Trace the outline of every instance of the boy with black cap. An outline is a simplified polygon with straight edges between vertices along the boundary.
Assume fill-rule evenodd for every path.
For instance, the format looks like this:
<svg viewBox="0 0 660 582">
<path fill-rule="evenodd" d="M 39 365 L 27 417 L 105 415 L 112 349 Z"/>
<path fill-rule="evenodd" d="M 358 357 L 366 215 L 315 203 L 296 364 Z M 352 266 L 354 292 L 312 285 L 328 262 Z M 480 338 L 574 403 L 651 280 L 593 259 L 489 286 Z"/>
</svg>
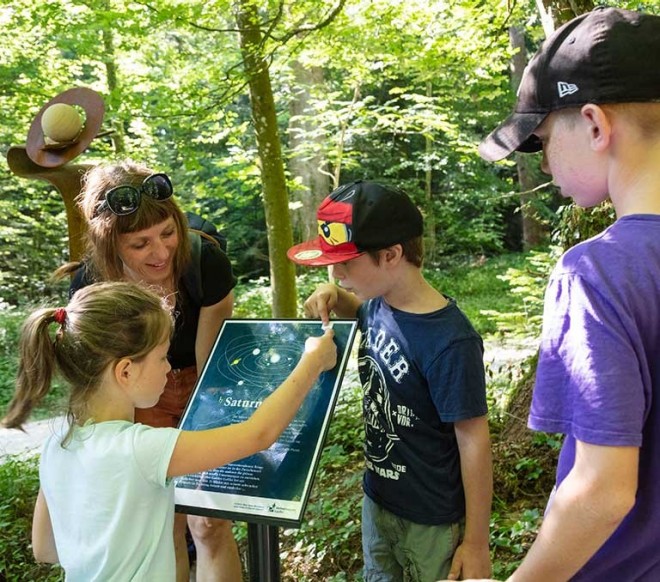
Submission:
<svg viewBox="0 0 660 582">
<path fill-rule="evenodd" d="M 365 462 L 362 532 L 366 581 L 433 581 L 445 576 L 489 576 L 488 532 L 492 492 L 492 473 L 481 339 L 454 301 L 435 290 L 422 276 L 422 215 L 407 195 L 398 189 L 374 182 L 358 181 L 338 188 L 325 199 L 318 210 L 319 237 L 290 249 L 287 256 L 297 264 L 329 267 L 338 284 L 321 284 L 305 303 L 305 313 L 329 324 L 331 311 L 339 317 L 358 317 L 361 333 L 358 366 L 364 392 Z"/>
<path fill-rule="evenodd" d="M 618 220 L 601 234 L 568 250 L 553 271 L 546 291 L 543 333 L 529 424 L 532 429 L 566 434 L 558 465 L 556 483 L 539 534 L 526 558 L 509 580 L 660 581 L 660 17 L 604 7 L 580 16 L 560 28 L 547 40 L 530 63 L 522 81 L 515 112 L 480 145 L 480 155 L 489 160 L 500 160 L 515 150 L 529 152 L 543 150 L 543 169 L 552 175 L 556 185 L 580 206 L 593 206 L 610 197 Z"/>
</svg>

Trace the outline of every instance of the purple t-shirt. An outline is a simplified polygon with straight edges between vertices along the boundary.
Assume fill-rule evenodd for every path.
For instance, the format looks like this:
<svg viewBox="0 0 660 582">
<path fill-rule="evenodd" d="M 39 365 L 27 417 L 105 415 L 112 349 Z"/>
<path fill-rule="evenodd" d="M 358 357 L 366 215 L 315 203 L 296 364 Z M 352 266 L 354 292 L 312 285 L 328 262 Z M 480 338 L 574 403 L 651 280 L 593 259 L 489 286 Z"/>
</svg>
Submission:
<svg viewBox="0 0 660 582">
<path fill-rule="evenodd" d="M 639 483 L 635 506 L 612 536 L 578 573 L 573 580 L 660 581 L 660 406 L 654 397 L 660 398 L 660 215 L 633 215 L 621 218 L 601 234 L 569 250 L 554 269 L 546 292 L 543 334 L 529 424 L 535 430 L 564 433 L 566 437 L 557 468 L 558 486 L 574 466 L 575 439 L 595 445 L 640 447 Z"/>
</svg>

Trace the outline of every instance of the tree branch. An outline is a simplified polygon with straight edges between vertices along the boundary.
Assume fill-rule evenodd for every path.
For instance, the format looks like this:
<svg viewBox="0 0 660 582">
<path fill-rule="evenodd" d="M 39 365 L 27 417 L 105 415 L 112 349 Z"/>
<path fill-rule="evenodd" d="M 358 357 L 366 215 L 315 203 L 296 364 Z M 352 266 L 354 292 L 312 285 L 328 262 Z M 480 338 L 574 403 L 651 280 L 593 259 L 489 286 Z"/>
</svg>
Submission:
<svg viewBox="0 0 660 582">
<path fill-rule="evenodd" d="M 332 10 L 324 20 L 314 25 L 301 25 L 293 30 L 280 37 L 277 37 L 271 34 L 269 36 L 273 39 L 285 44 L 292 38 L 301 34 L 308 34 L 322 29 L 328 26 L 342 10 L 347 0 L 339 0 L 338 4 Z"/>
</svg>

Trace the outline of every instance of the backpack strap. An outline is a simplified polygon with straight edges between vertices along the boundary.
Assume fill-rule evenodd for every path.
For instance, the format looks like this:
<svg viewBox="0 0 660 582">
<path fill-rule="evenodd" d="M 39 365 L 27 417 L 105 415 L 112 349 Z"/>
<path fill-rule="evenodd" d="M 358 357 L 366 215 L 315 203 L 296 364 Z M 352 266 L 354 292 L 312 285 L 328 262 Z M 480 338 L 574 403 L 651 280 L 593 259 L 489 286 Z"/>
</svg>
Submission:
<svg viewBox="0 0 660 582">
<path fill-rule="evenodd" d="M 189 232 L 197 234 L 207 240 L 211 242 L 217 246 L 221 247 L 221 245 L 219 241 L 213 236 L 201 230 L 196 229 L 192 228 L 188 228 Z M 200 249 L 201 247 L 201 237 L 200 239 Z"/>
<path fill-rule="evenodd" d="M 202 239 L 210 242 L 226 252 L 226 240 L 224 236 L 218 232 L 214 225 L 201 217 L 188 211 L 186 215 L 189 225 L 188 231 L 191 247 L 191 265 L 183 277 L 184 283 L 193 302 L 198 305 L 202 306 L 203 296 L 201 265 Z M 211 231 L 207 233 L 203 228 Z"/>
<path fill-rule="evenodd" d="M 201 216 L 195 213 L 187 211 L 185 214 L 188 221 L 188 227 L 189 229 L 197 232 L 206 239 L 215 244 L 219 245 L 223 252 L 227 253 L 227 240 L 225 235 L 217 229 L 215 225 Z"/>
</svg>

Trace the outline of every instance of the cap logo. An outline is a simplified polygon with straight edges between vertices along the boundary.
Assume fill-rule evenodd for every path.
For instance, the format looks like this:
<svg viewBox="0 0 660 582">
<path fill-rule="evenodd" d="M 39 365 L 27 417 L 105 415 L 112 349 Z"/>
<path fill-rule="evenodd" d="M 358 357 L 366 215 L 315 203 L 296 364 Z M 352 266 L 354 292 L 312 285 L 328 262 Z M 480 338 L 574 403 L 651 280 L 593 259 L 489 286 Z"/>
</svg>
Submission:
<svg viewBox="0 0 660 582">
<path fill-rule="evenodd" d="M 579 89 L 577 85 L 569 83 L 563 82 L 558 82 L 557 84 L 559 96 L 561 98 L 576 93 Z"/>
</svg>

